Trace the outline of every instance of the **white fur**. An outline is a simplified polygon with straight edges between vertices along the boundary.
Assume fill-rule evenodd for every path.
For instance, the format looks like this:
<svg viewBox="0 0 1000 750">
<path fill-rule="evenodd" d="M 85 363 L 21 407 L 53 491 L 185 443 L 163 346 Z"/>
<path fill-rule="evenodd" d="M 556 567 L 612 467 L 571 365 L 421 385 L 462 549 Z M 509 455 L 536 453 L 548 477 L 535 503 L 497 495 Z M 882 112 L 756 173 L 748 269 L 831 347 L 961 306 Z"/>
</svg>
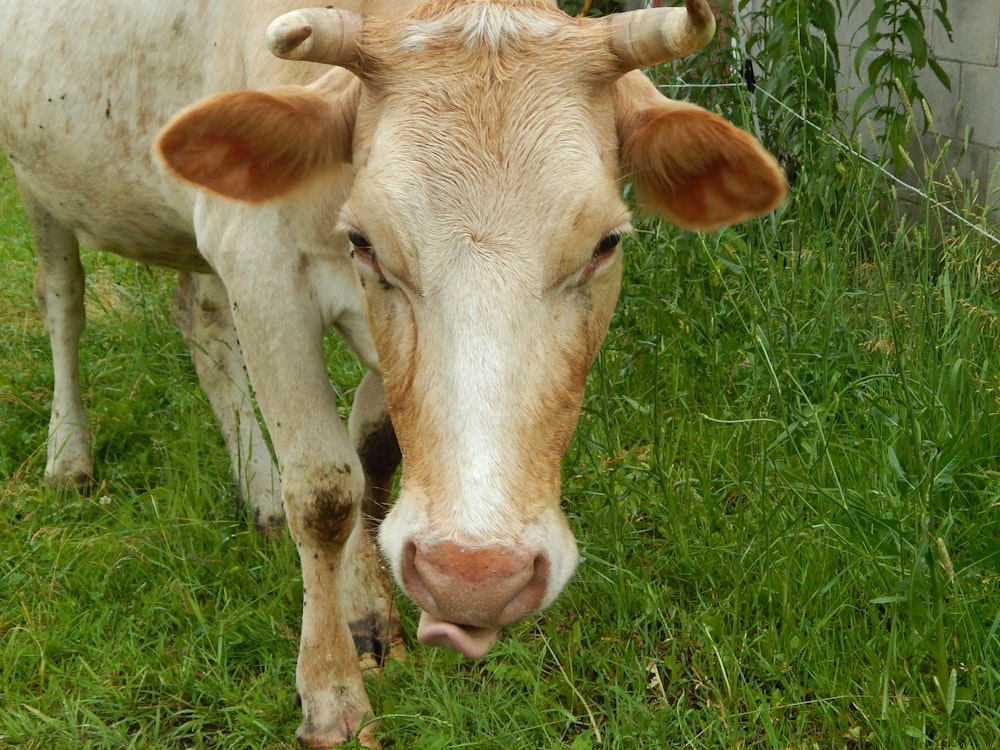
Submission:
<svg viewBox="0 0 1000 750">
<path fill-rule="evenodd" d="M 459 39 L 468 50 L 483 45 L 495 55 L 510 39 L 537 40 L 545 38 L 559 28 L 556 20 L 539 19 L 538 15 L 489 3 L 484 3 L 474 6 L 471 13 L 465 8 L 431 20 L 412 22 L 403 38 L 404 48 L 414 51 L 421 51 L 431 44 L 443 40 Z"/>
</svg>

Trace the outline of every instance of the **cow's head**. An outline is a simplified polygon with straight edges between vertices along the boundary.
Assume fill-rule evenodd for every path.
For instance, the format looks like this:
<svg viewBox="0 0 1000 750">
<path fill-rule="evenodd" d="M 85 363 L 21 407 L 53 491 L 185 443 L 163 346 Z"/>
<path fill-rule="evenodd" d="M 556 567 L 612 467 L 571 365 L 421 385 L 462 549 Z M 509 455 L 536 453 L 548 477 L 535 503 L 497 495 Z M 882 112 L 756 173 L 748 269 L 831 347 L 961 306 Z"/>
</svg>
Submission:
<svg viewBox="0 0 1000 750">
<path fill-rule="evenodd" d="M 402 453 L 402 493 L 380 529 L 380 543 L 398 581 L 424 612 L 418 637 L 475 656 L 486 652 L 498 628 L 550 604 L 570 578 L 577 561 L 576 543 L 560 509 L 560 462 L 578 417 L 586 375 L 608 328 L 621 280 L 620 237 L 630 229 L 619 181 L 630 180 L 645 208 L 689 228 L 710 229 L 770 210 L 784 197 L 785 183 L 776 162 L 748 135 L 703 109 L 662 98 L 636 69 L 695 51 L 709 41 L 715 26 L 705 0 L 688 0 L 686 9 L 651 9 L 597 20 L 571 18 L 536 0 L 448 1 L 423 6 L 405 18 L 373 18 L 336 10 L 309 10 L 283 16 L 269 28 L 270 47 L 280 56 L 335 64 L 354 73 L 349 85 L 334 86 L 330 75 L 309 87 L 227 93 L 180 113 L 160 138 L 159 149 L 174 173 L 211 191 L 253 203 L 282 198 L 317 175 L 352 161 L 355 180 L 340 215 L 328 218 L 352 242 L 356 273 Z"/>
</svg>

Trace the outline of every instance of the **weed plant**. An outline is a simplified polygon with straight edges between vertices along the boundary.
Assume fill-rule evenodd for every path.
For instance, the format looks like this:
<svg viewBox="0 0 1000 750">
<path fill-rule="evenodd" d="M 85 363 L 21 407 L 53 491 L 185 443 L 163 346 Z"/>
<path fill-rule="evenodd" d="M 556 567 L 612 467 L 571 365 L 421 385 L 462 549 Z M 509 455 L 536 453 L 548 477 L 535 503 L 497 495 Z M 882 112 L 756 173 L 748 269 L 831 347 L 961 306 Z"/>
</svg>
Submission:
<svg viewBox="0 0 1000 750">
<path fill-rule="evenodd" d="M 920 215 L 900 219 L 895 195 L 882 176 L 820 136 L 800 155 L 793 195 L 776 215 L 711 234 L 683 233 L 659 223 L 640 221 L 627 249 L 622 297 L 605 346 L 593 370 L 580 425 L 564 461 L 565 507 L 581 542 L 582 564 L 566 593 L 543 615 L 510 629 L 490 656 L 474 663 L 412 643 L 409 661 L 392 663 L 368 685 L 387 748 L 688 748 L 835 749 L 993 748 L 1000 733 L 1000 258 L 990 240 L 926 203 Z M 41 487 L 51 369 L 47 338 L 31 301 L 32 250 L 7 166 L 0 173 L 0 695 L 0 748 L 288 748 L 298 721 L 293 678 L 302 583 L 290 541 L 264 542 L 234 510 L 225 452 L 169 314 L 171 276 L 105 255 L 87 254 L 89 321 L 82 353 L 100 482 L 86 498 Z M 340 345 L 330 342 L 330 370 L 347 406 L 361 372 Z M 749 100 L 738 97 L 725 107 L 751 130 Z M 410 633 L 415 632 L 413 607 L 399 599 Z"/>
</svg>

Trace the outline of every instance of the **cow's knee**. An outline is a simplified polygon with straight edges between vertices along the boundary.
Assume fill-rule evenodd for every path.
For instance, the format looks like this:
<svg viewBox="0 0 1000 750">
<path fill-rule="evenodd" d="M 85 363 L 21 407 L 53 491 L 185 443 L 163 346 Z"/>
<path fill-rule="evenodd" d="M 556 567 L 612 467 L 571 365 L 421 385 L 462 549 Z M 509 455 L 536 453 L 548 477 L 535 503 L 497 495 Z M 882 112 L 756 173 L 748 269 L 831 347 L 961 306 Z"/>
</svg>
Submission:
<svg viewBox="0 0 1000 750">
<path fill-rule="evenodd" d="M 401 626 L 390 580 L 372 536 L 360 521 L 363 495 L 366 503 L 369 492 L 359 458 L 352 454 L 351 460 L 307 471 L 302 467 L 285 471 L 284 491 L 289 530 L 297 546 L 303 572 L 305 622 L 331 617 L 346 625 L 363 668 L 380 667 L 387 658 L 405 654 Z M 331 626 L 327 622 L 318 631 L 326 633 Z"/>
<path fill-rule="evenodd" d="M 364 492 L 364 478 L 359 462 L 346 462 L 331 465 L 309 471 L 288 473 L 284 489 L 286 513 L 293 536 L 299 544 L 315 545 L 326 548 L 343 548 L 358 520 L 362 496 Z"/>
</svg>

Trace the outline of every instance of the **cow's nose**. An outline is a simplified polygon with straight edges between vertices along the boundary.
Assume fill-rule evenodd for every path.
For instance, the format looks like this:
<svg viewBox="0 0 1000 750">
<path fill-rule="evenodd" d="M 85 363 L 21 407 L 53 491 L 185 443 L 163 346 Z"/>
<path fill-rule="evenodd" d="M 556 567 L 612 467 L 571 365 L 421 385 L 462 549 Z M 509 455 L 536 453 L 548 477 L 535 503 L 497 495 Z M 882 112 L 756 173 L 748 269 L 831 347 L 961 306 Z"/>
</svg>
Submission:
<svg viewBox="0 0 1000 750">
<path fill-rule="evenodd" d="M 498 628 L 527 616 L 541 608 L 547 589 L 550 565 L 547 556 L 537 550 L 505 545 L 471 547 L 448 541 L 426 544 L 411 541 L 404 546 L 401 573 L 403 587 L 420 607 L 435 618 L 468 628 Z"/>
</svg>

